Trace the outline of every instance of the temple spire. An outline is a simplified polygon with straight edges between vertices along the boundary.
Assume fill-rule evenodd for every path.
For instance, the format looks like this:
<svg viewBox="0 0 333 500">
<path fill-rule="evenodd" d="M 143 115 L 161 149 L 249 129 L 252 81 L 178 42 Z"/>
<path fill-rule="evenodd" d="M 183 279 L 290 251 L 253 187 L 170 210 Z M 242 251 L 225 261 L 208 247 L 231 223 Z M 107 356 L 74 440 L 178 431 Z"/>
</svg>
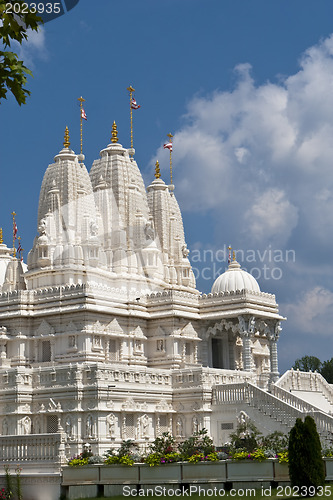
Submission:
<svg viewBox="0 0 333 500">
<path fill-rule="evenodd" d="M 63 144 L 64 148 L 69 148 L 70 144 L 69 139 L 70 139 L 69 135 L 69 131 L 67 126 L 66 125 L 65 131 L 64 140 Z"/>
<path fill-rule="evenodd" d="M 118 143 L 118 134 L 116 122 L 114 121 L 112 126 L 111 141 L 113 143 Z"/>
<path fill-rule="evenodd" d="M 4 229 L 0 228 L 0 244 L 3 244 L 3 230 Z"/>
</svg>

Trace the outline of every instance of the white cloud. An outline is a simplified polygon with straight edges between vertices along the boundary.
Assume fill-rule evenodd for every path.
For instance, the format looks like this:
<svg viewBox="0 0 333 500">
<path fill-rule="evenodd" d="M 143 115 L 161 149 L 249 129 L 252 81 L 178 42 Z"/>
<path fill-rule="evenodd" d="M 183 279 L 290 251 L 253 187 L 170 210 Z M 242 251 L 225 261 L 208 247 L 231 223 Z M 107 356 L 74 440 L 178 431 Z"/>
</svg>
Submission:
<svg viewBox="0 0 333 500">
<path fill-rule="evenodd" d="M 297 303 L 285 305 L 285 310 L 288 317 L 288 330 L 292 327 L 301 334 L 308 333 L 322 337 L 332 336 L 333 312 L 333 292 L 321 286 L 316 286 L 316 287 L 302 294 Z"/>
<path fill-rule="evenodd" d="M 283 246 L 288 240 L 292 231 L 297 224 L 298 216 L 296 207 L 291 204 L 284 191 L 274 188 L 270 188 L 256 199 L 252 206 L 245 212 L 245 219 L 248 225 L 247 232 L 253 241 L 269 241 L 273 243 L 278 243 Z"/>
<path fill-rule="evenodd" d="M 264 245 L 271 241 L 282 247 L 299 227 L 306 227 L 309 238 L 316 239 L 322 244 L 330 244 L 333 227 L 333 178 L 332 174 L 333 150 L 333 35 L 305 52 L 301 58 L 299 71 L 277 83 L 266 82 L 257 86 L 250 75 L 251 65 L 245 64 L 236 67 L 237 83 L 231 91 L 217 91 L 206 97 L 194 97 L 189 104 L 183 127 L 175 133 L 173 158 L 178 196 L 181 200 L 183 210 L 217 213 L 233 212 L 234 222 L 240 234 L 251 228 L 249 238 L 253 237 L 253 243 Z M 163 168 L 167 168 L 167 160 L 164 155 L 159 154 Z M 177 171 L 183 180 L 178 182 Z"/>
<path fill-rule="evenodd" d="M 18 58 L 24 62 L 25 66 L 31 69 L 35 66 L 34 62 L 36 58 L 46 60 L 48 56 L 46 46 L 45 31 L 43 27 L 39 27 L 37 32 L 30 29 L 27 29 L 28 39 L 20 44 L 14 40 L 13 45 L 14 49 L 18 55 Z"/>
</svg>

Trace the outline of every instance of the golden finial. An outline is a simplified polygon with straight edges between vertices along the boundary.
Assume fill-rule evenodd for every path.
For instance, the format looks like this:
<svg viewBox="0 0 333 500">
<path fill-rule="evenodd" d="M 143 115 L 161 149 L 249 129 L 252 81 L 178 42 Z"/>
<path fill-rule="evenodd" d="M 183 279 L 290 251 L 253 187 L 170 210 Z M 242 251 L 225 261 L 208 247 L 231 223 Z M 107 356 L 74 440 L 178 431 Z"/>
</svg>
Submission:
<svg viewBox="0 0 333 500">
<path fill-rule="evenodd" d="M 3 230 L 4 229 L 0 228 L 0 244 L 3 244 Z"/>
<path fill-rule="evenodd" d="M 131 85 L 126 89 L 130 92 L 134 92 L 135 90 Z"/>
<path fill-rule="evenodd" d="M 118 134 L 116 122 L 114 120 L 112 127 L 112 133 L 111 142 L 114 143 L 118 143 Z"/>
<path fill-rule="evenodd" d="M 158 179 L 161 177 L 160 169 L 158 160 L 157 159 L 155 166 L 155 178 Z"/>
<path fill-rule="evenodd" d="M 174 136 L 170 133 L 166 135 L 168 136 L 166 137 L 169 137 L 170 141 L 171 141 L 171 140 Z"/>
<path fill-rule="evenodd" d="M 69 139 L 70 139 L 69 135 L 69 131 L 67 126 L 66 126 L 64 138 L 64 142 L 63 144 L 64 148 L 69 148 L 70 144 Z"/>
<path fill-rule="evenodd" d="M 234 249 L 233 251 L 233 262 L 237 261 L 236 260 L 236 257 Z"/>
</svg>

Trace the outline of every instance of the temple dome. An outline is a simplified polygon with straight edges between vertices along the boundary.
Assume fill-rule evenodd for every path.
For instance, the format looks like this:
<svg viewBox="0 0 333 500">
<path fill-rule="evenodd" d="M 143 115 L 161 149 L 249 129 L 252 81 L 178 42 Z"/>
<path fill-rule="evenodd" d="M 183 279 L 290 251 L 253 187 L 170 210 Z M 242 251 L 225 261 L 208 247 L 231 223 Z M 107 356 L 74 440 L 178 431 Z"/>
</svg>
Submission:
<svg viewBox="0 0 333 500">
<path fill-rule="evenodd" d="M 232 261 L 229 265 L 228 269 L 221 275 L 216 279 L 212 287 L 211 292 L 214 293 L 224 292 L 228 292 L 246 289 L 247 290 L 256 292 L 260 292 L 260 288 L 259 285 L 254 277 L 246 271 L 242 270 L 240 264 L 236 261 Z"/>
</svg>

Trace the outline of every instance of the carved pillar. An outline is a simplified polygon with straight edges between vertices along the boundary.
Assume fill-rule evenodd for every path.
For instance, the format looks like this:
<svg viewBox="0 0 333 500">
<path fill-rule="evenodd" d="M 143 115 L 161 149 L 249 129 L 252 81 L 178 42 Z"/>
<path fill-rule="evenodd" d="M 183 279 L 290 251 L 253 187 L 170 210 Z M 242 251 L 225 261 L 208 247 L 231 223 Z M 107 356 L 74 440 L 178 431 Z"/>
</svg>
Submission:
<svg viewBox="0 0 333 500">
<path fill-rule="evenodd" d="M 197 363 L 198 361 L 198 346 L 199 345 L 195 344 L 194 349 L 194 363 Z"/>
<path fill-rule="evenodd" d="M 50 339 L 50 356 L 51 362 L 53 362 L 55 357 L 55 339 L 53 334 L 52 337 Z"/>
<path fill-rule="evenodd" d="M 239 331 L 242 339 L 243 345 L 243 370 L 248 371 L 252 371 L 253 363 L 254 365 L 253 358 L 251 348 L 251 337 L 254 333 L 255 329 L 255 320 L 254 316 L 248 317 L 238 316 L 239 324 Z"/>
<path fill-rule="evenodd" d="M 173 419 L 172 414 L 169 414 L 168 431 L 169 433 L 173 434 Z"/>
<path fill-rule="evenodd" d="M 1 361 L 6 359 L 6 346 L 7 340 L 2 338 L 0 340 L 0 359 Z"/>
<path fill-rule="evenodd" d="M 122 423 L 121 427 L 122 439 L 125 440 L 127 439 L 126 426 L 126 415 L 125 412 L 122 416 Z"/>
<path fill-rule="evenodd" d="M 278 368 L 278 362 L 277 343 L 281 329 L 279 320 L 275 323 L 271 323 L 267 325 L 267 336 L 269 341 L 270 361 L 270 382 L 273 383 L 277 381 L 280 375 Z"/>
<path fill-rule="evenodd" d="M 157 437 L 161 435 L 160 422 L 160 417 L 159 413 L 157 413 L 156 418 L 156 433 L 155 437 Z"/>
<path fill-rule="evenodd" d="M 249 332 L 244 332 L 242 333 L 243 347 L 243 369 L 246 371 L 251 371 L 252 364 L 251 347 L 251 342 Z"/>
</svg>

